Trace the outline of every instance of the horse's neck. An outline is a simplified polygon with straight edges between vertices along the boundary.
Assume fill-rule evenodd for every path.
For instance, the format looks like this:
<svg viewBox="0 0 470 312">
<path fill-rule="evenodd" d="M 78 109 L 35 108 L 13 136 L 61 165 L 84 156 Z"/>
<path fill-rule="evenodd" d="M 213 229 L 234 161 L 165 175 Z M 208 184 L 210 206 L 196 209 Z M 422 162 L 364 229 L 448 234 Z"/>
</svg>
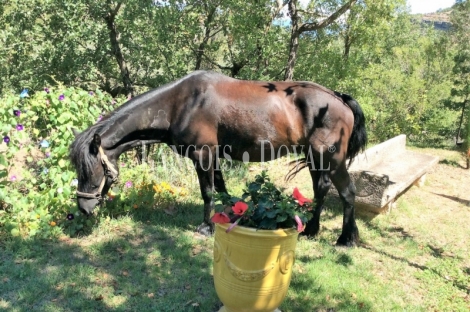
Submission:
<svg viewBox="0 0 470 312">
<path fill-rule="evenodd" d="M 140 144 L 164 142 L 170 126 L 170 108 L 169 101 L 165 100 L 164 94 L 159 94 L 156 96 L 149 94 L 147 97 L 133 105 L 128 105 L 106 120 L 107 124 L 102 134 L 102 145 L 105 149 L 114 150 L 119 154 L 135 146 Z"/>
</svg>

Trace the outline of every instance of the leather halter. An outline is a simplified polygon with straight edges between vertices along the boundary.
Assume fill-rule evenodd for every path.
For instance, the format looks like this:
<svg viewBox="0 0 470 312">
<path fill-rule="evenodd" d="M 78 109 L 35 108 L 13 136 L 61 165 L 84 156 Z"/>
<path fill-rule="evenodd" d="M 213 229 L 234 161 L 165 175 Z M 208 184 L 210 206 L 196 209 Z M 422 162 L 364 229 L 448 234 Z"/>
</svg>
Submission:
<svg viewBox="0 0 470 312">
<path fill-rule="evenodd" d="M 114 168 L 113 164 L 109 161 L 103 150 L 101 146 L 99 148 L 99 153 L 101 157 L 101 162 L 103 166 L 104 171 L 104 175 L 97 192 L 93 193 L 89 193 L 81 192 L 77 190 L 76 193 L 77 197 L 80 198 L 97 199 L 100 203 L 103 199 L 101 193 L 108 177 L 112 179 L 112 183 L 116 182 L 118 178 L 118 171 Z"/>
</svg>

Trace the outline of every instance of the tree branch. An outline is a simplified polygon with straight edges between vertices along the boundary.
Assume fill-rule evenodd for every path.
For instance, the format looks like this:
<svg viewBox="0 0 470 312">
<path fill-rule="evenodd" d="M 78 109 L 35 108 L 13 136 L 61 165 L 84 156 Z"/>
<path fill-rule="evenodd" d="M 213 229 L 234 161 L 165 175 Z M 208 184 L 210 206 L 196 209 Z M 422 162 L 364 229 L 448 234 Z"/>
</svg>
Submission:
<svg viewBox="0 0 470 312">
<path fill-rule="evenodd" d="M 308 23 L 304 23 L 300 26 L 298 30 L 299 34 L 307 31 L 311 31 L 323 28 L 333 23 L 338 18 L 348 10 L 351 6 L 357 2 L 357 0 L 350 0 L 349 2 L 345 4 L 341 7 L 335 12 L 325 19 L 320 22 Z"/>
</svg>

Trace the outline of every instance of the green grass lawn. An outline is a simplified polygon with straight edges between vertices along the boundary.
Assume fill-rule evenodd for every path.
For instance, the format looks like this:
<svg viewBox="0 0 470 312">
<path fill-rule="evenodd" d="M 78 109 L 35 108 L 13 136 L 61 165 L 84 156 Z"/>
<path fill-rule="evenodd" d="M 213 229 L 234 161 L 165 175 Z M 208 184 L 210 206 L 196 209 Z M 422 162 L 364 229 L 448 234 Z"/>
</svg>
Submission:
<svg viewBox="0 0 470 312">
<path fill-rule="evenodd" d="M 217 311 L 221 304 L 214 290 L 212 276 L 212 252 L 213 238 L 203 237 L 193 232 L 202 219 L 202 203 L 195 187 L 191 196 L 181 202 L 177 202 L 172 210 L 161 208 L 140 208 L 128 214 L 104 219 L 79 237 L 62 237 L 56 240 L 14 239 L 0 242 L 0 311 Z M 322 216 L 322 228 L 319 237 L 314 240 L 299 239 L 291 284 L 287 297 L 279 309 L 286 311 L 467 311 L 470 307 L 470 275 L 469 232 L 470 210 L 468 192 L 458 188 L 470 184 L 470 173 L 442 162 L 429 176 L 424 188 L 412 188 L 399 198 L 397 206 L 389 215 L 373 216 L 361 213 L 357 220 L 361 236 L 361 245 L 355 248 L 336 248 L 334 244 L 341 230 L 342 212 L 334 198 L 327 201 L 327 209 Z M 298 186 L 305 194 L 311 194 L 308 173 L 304 172 L 294 179 L 290 186 Z M 241 193 L 244 180 L 234 176 L 228 181 L 229 189 Z M 276 163 L 268 168 L 273 179 L 278 182 Z M 445 154 L 443 158 L 453 156 Z"/>
</svg>

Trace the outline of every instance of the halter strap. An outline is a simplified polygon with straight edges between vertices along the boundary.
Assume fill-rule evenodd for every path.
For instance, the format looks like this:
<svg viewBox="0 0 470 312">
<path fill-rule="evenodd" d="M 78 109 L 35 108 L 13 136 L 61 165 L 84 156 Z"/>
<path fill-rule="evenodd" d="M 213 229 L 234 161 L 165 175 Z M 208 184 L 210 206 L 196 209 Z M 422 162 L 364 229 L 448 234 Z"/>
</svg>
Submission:
<svg viewBox="0 0 470 312">
<path fill-rule="evenodd" d="M 113 179 L 117 179 L 118 173 L 118 172 L 114 167 L 114 166 L 108 159 L 103 150 L 101 146 L 99 148 L 99 152 L 101 157 L 101 161 L 105 170 L 107 169 L 114 174 L 114 176 L 110 175 Z"/>
<path fill-rule="evenodd" d="M 102 199 L 101 193 L 104 187 L 106 180 L 107 177 L 110 177 L 112 179 L 112 183 L 116 182 L 118 178 L 118 172 L 115 168 L 113 164 L 109 161 L 103 150 L 101 146 L 99 147 L 99 151 L 101 158 L 101 162 L 103 166 L 104 171 L 104 175 L 97 192 L 93 193 L 89 193 L 81 192 L 77 190 L 76 193 L 77 197 L 92 199 L 96 199 L 101 202 L 103 198 Z"/>
</svg>

